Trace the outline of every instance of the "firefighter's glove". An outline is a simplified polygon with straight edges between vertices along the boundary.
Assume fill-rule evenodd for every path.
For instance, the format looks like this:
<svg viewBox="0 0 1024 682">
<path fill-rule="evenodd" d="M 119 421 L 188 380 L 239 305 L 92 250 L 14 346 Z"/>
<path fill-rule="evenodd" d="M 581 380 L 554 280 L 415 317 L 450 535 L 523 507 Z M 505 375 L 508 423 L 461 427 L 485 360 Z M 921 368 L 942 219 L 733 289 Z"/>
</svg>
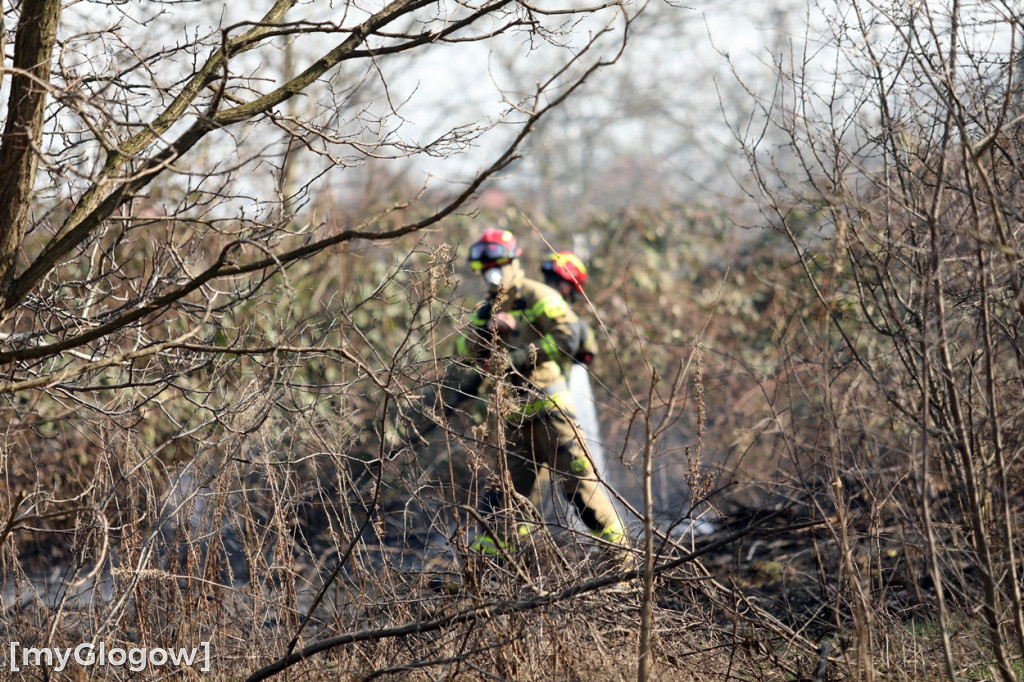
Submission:
<svg viewBox="0 0 1024 682">
<path fill-rule="evenodd" d="M 581 364 L 585 366 L 591 365 L 594 359 L 594 354 L 590 352 L 586 351 L 581 351 L 574 356 L 574 360 L 577 364 Z"/>
<path fill-rule="evenodd" d="M 514 334 L 517 328 L 517 321 L 512 315 L 506 312 L 499 312 L 491 318 L 487 326 L 489 331 L 500 339 L 505 339 Z"/>
<path fill-rule="evenodd" d="M 479 328 L 482 342 L 477 347 L 477 360 L 480 368 L 484 374 L 490 374 L 492 370 L 497 369 L 497 364 L 492 357 L 496 344 L 500 345 L 508 340 L 508 338 L 518 333 L 516 319 L 510 314 L 506 312 L 499 312 L 492 317 L 484 327 Z"/>
</svg>

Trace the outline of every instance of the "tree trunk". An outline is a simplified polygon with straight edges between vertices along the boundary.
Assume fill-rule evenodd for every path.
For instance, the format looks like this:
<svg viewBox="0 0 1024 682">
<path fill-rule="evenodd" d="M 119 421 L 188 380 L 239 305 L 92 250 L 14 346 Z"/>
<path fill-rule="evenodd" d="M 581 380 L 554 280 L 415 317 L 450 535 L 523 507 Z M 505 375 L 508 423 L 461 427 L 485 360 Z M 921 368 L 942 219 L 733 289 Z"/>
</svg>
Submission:
<svg viewBox="0 0 1024 682">
<path fill-rule="evenodd" d="M 0 309 L 4 308 L 15 274 L 16 262 L 30 217 L 31 202 L 38 165 L 52 54 L 55 43 L 61 6 L 60 0 L 24 0 L 16 35 L 7 121 L 0 146 L 0 205 Z"/>
</svg>

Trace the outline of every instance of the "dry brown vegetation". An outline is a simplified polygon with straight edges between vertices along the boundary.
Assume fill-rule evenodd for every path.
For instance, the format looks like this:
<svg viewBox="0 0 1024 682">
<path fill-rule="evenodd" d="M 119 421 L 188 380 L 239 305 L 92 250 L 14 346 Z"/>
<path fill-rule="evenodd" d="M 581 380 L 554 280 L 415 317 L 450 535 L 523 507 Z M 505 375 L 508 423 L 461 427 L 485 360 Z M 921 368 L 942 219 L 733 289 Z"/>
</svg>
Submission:
<svg viewBox="0 0 1024 682">
<path fill-rule="evenodd" d="M 394 415 L 448 352 L 463 262 L 456 249 L 400 246 L 363 261 L 363 272 L 292 268 L 290 316 L 320 326 L 321 348 L 297 342 L 210 356 L 201 343 L 176 350 L 184 366 L 210 363 L 120 415 L 110 406 L 123 388 L 111 388 L 102 413 L 99 391 L 76 413 L 49 395 L 31 407 L 36 417 L 11 425 L 10 480 L 4 550 L 6 632 L 12 638 L 68 647 L 101 630 L 107 642 L 148 646 L 211 641 L 216 675 L 228 680 L 286 670 L 289 678 L 330 675 L 342 679 L 634 679 L 642 606 L 642 576 L 605 574 L 571 521 L 556 519 L 516 555 L 499 562 L 470 556 L 476 496 L 494 469 L 493 443 L 485 412 L 456 413 L 428 446 L 390 451 Z M 852 679 L 871 664 L 878 679 L 942 679 L 942 629 L 952 626 L 951 648 L 958 665 L 987 670 L 984 628 L 969 615 L 978 588 L 965 534 L 950 517 L 935 530 L 947 588 L 947 621 L 940 619 L 924 527 L 901 491 L 908 470 L 839 456 L 847 449 L 880 464 L 899 441 L 876 431 L 830 443 L 825 413 L 851 431 L 864 419 L 885 419 L 874 385 L 812 348 L 815 338 L 834 338 L 813 302 L 799 295 L 803 274 L 773 239 L 729 240 L 726 225 L 714 211 L 679 208 L 622 217 L 606 251 L 592 254 L 593 310 L 606 350 L 593 372 L 608 442 L 621 444 L 613 471 L 640 550 L 644 516 L 655 520 L 651 661 L 655 679 Z M 649 442 L 653 479 L 662 481 L 649 510 L 642 506 L 644 444 Z M 188 401 L 162 397 L 175 391 L 219 398 L 206 421 Z M 219 438 L 161 434 L 161 428 L 191 420 Z M 665 249 L 663 239 L 679 224 L 689 224 L 684 249 Z M 686 534 L 691 513 L 714 521 L 714 534 Z M 701 267 L 700 256 L 714 247 L 729 267 Z M 451 233 L 470 235 L 477 221 L 451 225 Z M 956 504 L 946 488 L 932 497 L 935 505 Z M 635 261 L 624 273 L 617 266 L 625 250 Z M 357 287 L 365 280 L 377 291 L 371 298 Z M 844 402 L 823 413 L 824 397 Z M 315 287 L 333 296 L 305 295 Z"/>
<path fill-rule="evenodd" d="M 610 28 L 574 45 L 562 15 L 524 6 L 464 5 L 463 25 L 400 2 L 354 26 L 286 22 L 282 14 L 197 38 L 187 49 L 209 60 L 183 86 L 101 73 L 94 81 L 38 66 L 57 43 L 56 0 L 27 0 L 14 14 L 29 17 L 15 50 L 12 106 L 0 156 L 13 173 L 0 206 L 0 348 L 3 437 L 0 441 L 0 639 L 25 646 L 190 647 L 209 641 L 212 668 L 30 667 L 27 679 L 814 680 L 1017 680 L 1024 672 L 1021 548 L 1024 288 L 1021 281 L 1021 81 L 1016 48 L 979 47 L 971 31 L 1000 25 L 1017 37 L 1020 15 L 993 2 L 985 16 L 921 3 L 855 4 L 825 19 L 815 50 L 791 50 L 772 100 L 750 96 L 755 112 L 734 134 L 749 163 L 743 202 L 655 204 L 559 225 L 529 211 L 472 206 L 472 197 L 517 157 L 521 140 L 596 70 L 612 64 L 625 39 Z M 406 434 L 402 417 L 447 366 L 454 338 L 481 289 L 464 266 L 465 244 L 492 224 L 512 228 L 524 244 L 528 271 L 550 247 L 584 250 L 592 275 L 584 307 L 602 347 L 592 376 L 615 489 L 630 525 L 638 565 L 629 573 L 602 566 L 592 540 L 555 505 L 542 529 L 500 558 L 477 557 L 467 548 L 479 525 L 477 505 L 503 445 L 490 404 L 462 405 L 421 443 Z M 358 202 L 312 201 L 309 223 L 295 216 L 353 158 L 450 154 L 489 131 L 457 125 L 430 145 L 409 146 L 392 130 L 370 149 L 365 98 L 365 78 L 338 91 L 319 60 L 310 79 L 259 81 L 237 57 L 263 46 L 283 74 L 303 73 L 269 27 L 336 38 L 337 57 L 385 77 L 391 59 L 432 41 L 485 42 L 505 32 L 570 51 L 569 57 L 501 122 L 516 131 L 495 158 L 452 193 L 408 185 L 397 175 L 372 176 Z M 184 133 L 175 125 L 177 105 L 124 126 L 121 111 L 182 95 L 201 115 Z M 277 196 L 257 218 L 229 207 L 255 204 L 244 175 L 273 165 Z M 237 133 L 237 165 L 223 169 L 202 138 L 225 129 Z M 284 134 L 284 156 L 245 144 L 242 121 Z M 89 63 L 93 38 L 122 36 L 113 29 L 69 38 L 60 49 Z M 277 110 L 299 91 L 324 98 L 328 114 Z M 76 116 L 95 125 L 59 131 L 41 148 L 45 126 Z M 95 144 L 108 156 L 84 177 L 79 149 Z M 587 11 L 616 25 L 635 16 L 603 4 Z M 306 150 L 323 171 L 296 177 L 296 150 Z M 38 163 L 56 190 L 35 190 Z M 813 58 L 823 53 L 844 67 L 823 69 Z"/>
</svg>

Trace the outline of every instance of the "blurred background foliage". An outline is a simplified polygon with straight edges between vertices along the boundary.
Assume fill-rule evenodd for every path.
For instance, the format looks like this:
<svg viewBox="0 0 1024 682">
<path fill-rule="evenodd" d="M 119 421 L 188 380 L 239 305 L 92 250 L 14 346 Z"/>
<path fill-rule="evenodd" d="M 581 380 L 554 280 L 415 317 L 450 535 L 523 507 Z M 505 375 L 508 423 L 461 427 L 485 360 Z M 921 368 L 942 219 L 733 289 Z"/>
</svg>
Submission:
<svg viewBox="0 0 1024 682">
<path fill-rule="evenodd" d="M 702 356 L 706 419 L 699 467 L 720 484 L 748 485 L 775 479 L 783 462 L 775 438 L 821 396 L 805 395 L 785 414 L 773 414 L 768 405 L 794 373 L 807 372 L 814 359 L 796 362 L 810 328 L 827 336 L 829 326 L 802 291 L 803 273 L 776 233 L 765 229 L 736 230 L 723 209 L 699 201 L 597 215 L 579 224 L 562 225 L 530 216 L 510 206 L 479 207 L 428 232 L 384 245 L 354 242 L 329 257 L 298 262 L 266 279 L 250 275 L 231 282 L 234 291 L 252 290 L 239 305 L 219 310 L 182 349 L 146 360 L 153 382 L 130 385 L 117 369 L 98 370 L 91 383 L 111 387 L 78 399 L 73 391 L 21 395 L 7 404 L 12 441 L 24 448 L 16 459 L 34 466 L 11 469 L 11 491 L 62 482 L 70 496 L 90 480 L 81 474 L 110 452 L 111 428 L 131 436 L 149 468 L 175 470 L 210 449 L 225 449 L 229 434 L 259 433 L 231 457 L 293 464 L 307 475 L 331 479 L 336 475 L 318 468 L 344 462 L 356 475 L 394 444 L 383 442 L 398 402 L 406 405 L 443 370 L 453 350 L 455 334 L 485 290 L 466 263 L 467 246 L 488 226 L 512 229 L 524 247 L 523 268 L 538 279 L 540 260 L 549 249 L 575 249 L 587 262 L 590 278 L 585 299 L 576 306 L 595 329 L 601 351 L 591 369 L 604 437 L 613 460 L 612 483 L 635 505 L 641 484 L 634 465 L 640 448 L 634 401 L 646 401 L 653 376 L 670 377 L 687 365 L 696 347 Z M 661 445 L 655 484 L 660 512 L 676 511 L 690 500 L 685 471 L 692 468 L 696 434 L 691 388 Z M 445 450 L 433 466 L 464 488 L 470 486 L 465 449 Z M 459 425 L 464 429 L 482 423 L 479 415 Z M 392 506 L 407 492 L 396 485 Z M 342 456 L 321 462 L 326 451 Z M 168 325 L 185 324 L 172 316 Z"/>
</svg>

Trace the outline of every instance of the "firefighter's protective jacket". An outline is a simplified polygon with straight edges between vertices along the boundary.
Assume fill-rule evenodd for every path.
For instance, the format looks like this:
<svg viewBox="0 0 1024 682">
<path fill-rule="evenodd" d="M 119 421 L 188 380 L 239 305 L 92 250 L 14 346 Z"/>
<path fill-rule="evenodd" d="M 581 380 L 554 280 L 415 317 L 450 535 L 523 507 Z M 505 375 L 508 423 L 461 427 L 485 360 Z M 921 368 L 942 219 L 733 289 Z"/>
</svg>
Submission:
<svg viewBox="0 0 1024 682">
<path fill-rule="evenodd" d="M 505 416 L 527 416 L 558 407 L 571 410 L 571 401 L 562 368 L 580 350 L 584 326 L 578 325 L 579 319 L 559 293 L 543 283 L 521 276 L 512 281 L 499 297 L 491 296 L 473 311 L 467 328 L 457 341 L 456 349 L 465 369 L 455 381 L 445 381 L 445 385 L 463 393 L 475 383 L 467 373 L 488 376 L 504 376 L 512 390 L 512 402 Z M 499 312 L 507 312 L 516 320 L 516 329 L 499 337 L 488 324 Z"/>
</svg>

